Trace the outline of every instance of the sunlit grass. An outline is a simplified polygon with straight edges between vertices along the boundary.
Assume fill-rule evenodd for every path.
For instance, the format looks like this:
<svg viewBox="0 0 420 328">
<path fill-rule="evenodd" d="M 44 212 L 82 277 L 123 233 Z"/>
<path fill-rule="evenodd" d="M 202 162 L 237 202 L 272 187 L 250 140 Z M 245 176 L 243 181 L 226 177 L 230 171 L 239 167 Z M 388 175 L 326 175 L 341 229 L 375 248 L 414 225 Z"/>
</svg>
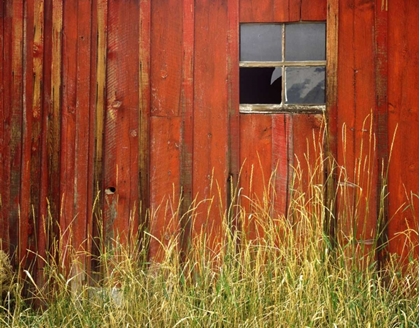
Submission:
<svg viewBox="0 0 420 328">
<path fill-rule="evenodd" d="M 161 244 L 163 255 L 158 263 L 150 263 L 146 247 L 126 247 L 115 240 L 108 244 L 100 240 L 99 244 L 105 245 L 97 256 L 99 279 L 86 279 L 92 283 L 72 284 L 78 278 L 63 272 L 60 256 L 52 256 L 44 261 L 45 286 L 37 286 L 29 271 L 2 286 L 2 301 L 0 311 L 0 326 L 9 327 L 291 327 L 418 327 L 419 314 L 418 293 L 418 258 L 410 256 L 403 267 L 398 257 L 390 256 L 378 267 L 376 252 L 385 247 L 380 238 L 382 231 L 378 228 L 368 246 L 357 242 L 357 234 L 352 231 L 336 232 L 340 239 L 335 242 L 327 232 L 325 220 L 332 210 L 327 206 L 325 188 L 328 177 L 323 176 L 326 159 L 321 157 L 315 161 L 299 162 L 294 171 L 287 216 L 275 212 L 270 200 L 274 193 L 275 171 L 262 196 L 243 195 L 241 190 L 232 186 L 235 196 L 230 207 L 221 213 L 222 225 L 216 254 L 209 246 L 208 234 L 196 235 L 180 257 L 179 234 Z M 354 202 L 347 201 L 346 185 L 338 185 L 334 193 L 344 205 L 336 210 L 342 221 L 355 215 Z M 193 220 L 198 214 L 196 210 L 204 204 L 215 206 L 216 199 L 193 201 L 186 215 Z M 255 238 L 248 238 L 246 229 L 251 214 L 260 234 Z M 154 238 L 148 231 L 141 231 L 141 239 L 144 246 Z M 364 168 L 356 167 L 357 183 L 364 181 Z M 31 293 L 28 297 L 21 293 L 24 279 Z M 75 251 L 71 256 L 76 266 L 81 254 Z M 355 194 L 357 207 L 363 200 L 363 194 Z M 341 169 L 340 180 L 348 182 L 345 170 Z M 178 212 L 174 212 L 173 220 L 179 220 Z M 241 203 L 244 197 L 247 201 L 247 209 Z M 413 254 L 418 245 L 412 245 Z"/>
</svg>

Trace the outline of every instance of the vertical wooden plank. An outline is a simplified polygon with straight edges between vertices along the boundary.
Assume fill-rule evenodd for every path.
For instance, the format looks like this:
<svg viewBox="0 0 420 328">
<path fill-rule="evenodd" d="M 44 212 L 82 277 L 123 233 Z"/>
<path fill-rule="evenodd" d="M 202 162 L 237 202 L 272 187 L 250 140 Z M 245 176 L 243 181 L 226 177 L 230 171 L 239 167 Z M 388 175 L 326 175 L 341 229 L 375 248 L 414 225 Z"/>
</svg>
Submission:
<svg viewBox="0 0 420 328">
<path fill-rule="evenodd" d="M 181 81 L 182 69 L 181 71 L 182 48 L 183 6 L 179 5 L 179 1 L 173 0 L 169 1 L 158 0 L 154 0 L 152 4 L 151 17 L 151 116 L 178 116 L 181 93 Z"/>
<path fill-rule="evenodd" d="M 73 221 L 74 217 L 75 167 L 75 156 L 76 125 L 77 83 L 77 49 L 78 39 L 77 35 L 78 19 L 77 0 L 70 2 L 63 2 L 63 31 L 64 35 L 62 44 L 63 48 L 62 53 L 63 68 L 62 73 L 62 105 L 60 114 L 61 118 L 60 171 L 60 194 L 61 198 L 60 219 L 60 255 L 63 256 L 62 260 L 62 264 L 66 269 L 70 268 L 71 255 L 74 251 L 73 247 L 74 243 L 73 232 L 75 226 Z M 84 230 L 83 226 L 79 229 Z"/>
<path fill-rule="evenodd" d="M 387 97 L 388 83 L 388 13 L 385 7 L 385 3 L 381 0 L 377 0 L 375 4 L 375 57 L 376 55 L 375 66 L 376 98 L 376 107 L 374 112 L 375 122 L 375 129 L 378 142 L 377 147 L 378 175 L 376 188 L 378 197 L 377 210 L 379 237 L 378 244 L 381 246 L 386 243 L 387 235 L 387 228 L 386 219 L 388 216 L 388 198 L 385 196 L 389 193 L 386 184 L 386 172 L 388 165 L 388 161 L 389 155 L 388 151 L 389 147 L 388 142 L 388 101 Z M 385 248 L 378 250 L 378 260 L 379 264 L 383 264 L 385 257 Z"/>
<path fill-rule="evenodd" d="M 164 253 L 159 244 L 167 247 L 169 242 L 179 242 L 179 197 L 181 193 L 180 176 L 180 152 L 181 130 L 179 117 L 181 110 L 182 69 L 183 51 L 183 7 L 176 1 L 153 1 L 151 8 L 151 70 L 150 74 L 151 92 L 151 131 L 150 164 L 151 182 L 150 186 L 151 234 L 155 237 L 150 240 L 150 256 L 156 261 L 163 260 Z"/>
<path fill-rule="evenodd" d="M 6 197 L 6 204 L 8 204 L 7 213 L 9 219 L 10 247 L 10 251 L 14 256 L 14 265 L 18 265 L 23 253 L 22 249 L 19 245 L 19 235 L 24 235 L 25 232 L 20 231 L 19 222 L 19 209 L 21 193 L 21 185 L 22 133 L 23 107 L 23 61 L 24 51 L 23 36 L 24 5 L 23 1 L 14 1 L 13 3 L 7 2 L 8 8 L 11 13 L 11 37 L 9 41 L 11 45 L 9 61 L 11 65 L 8 71 L 7 83 L 10 83 L 10 98 L 8 99 L 9 109 L 9 113 L 5 129 L 8 133 L 6 141 L 9 146 L 6 152 L 6 161 L 8 164 L 6 168 L 7 185 L 6 186 L 9 192 L 8 199 Z"/>
<path fill-rule="evenodd" d="M 239 174 L 241 165 L 240 160 L 240 135 L 239 102 L 239 13 L 239 0 L 228 2 L 228 17 L 229 21 L 228 40 L 228 74 L 227 78 L 228 96 L 229 130 L 229 170 L 228 193 L 228 204 L 230 211 L 228 212 L 229 228 L 234 232 L 238 227 L 238 219 L 239 209 L 234 205 L 238 204 L 239 182 Z"/>
<path fill-rule="evenodd" d="M 289 158 L 290 149 L 289 136 L 291 131 L 290 127 L 291 123 L 291 115 L 287 114 L 275 114 L 272 119 L 272 169 L 275 174 L 275 180 L 274 182 L 275 192 L 273 196 L 274 210 L 273 217 L 287 217 L 287 212 L 289 200 L 289 188 L 290 166 L 294 160 Z"/>
<path fill-rule="evenodd" d="M 390 196 L 389 201 L 389 221 L 388 225 L 389 239 L 389 249 L 391 253 L 399 254 L 403 261 L 407 261 L 409 254 L 418 257 L 418 215 L 419 211 L 418 198 L 419 191 L 418 180 L 419 164 L 418 159 L 419 143 L 418 136 L 419 130 L 418 117 L 419 91 L 418 63 L 419 59 L 418 54 L 419 27 L 418 18 L 418 1 L 402 1 L 398 2 L 386 1 L 388 12 L 388 79 L 393 82 L 388 84 L 388 106 L 389 120 L 388 125 L 390 150 L 389 185 Z"/>
<path fill-rule="evenodd" d="M 321 21 L 326 20 L 327 16 L 327 0 L 302 0 L 301 3 L 300 8 L 301 16 L 301 20 L 306 21 Z"/>
<path fill-rule="evenodd" d="M 339 183 L 341 195 L 339 201 L 338 208 L 341 221 L 342 238 L 347 242 L 352 241 L 362 250 L 361 255 L 366 254 L 371 248 L 376 226 L 376 190 L 377 168 L 374 150 L 375 142 L 371 112 L 375 105 L 375 77 L 372 68 L 375 64 L 374 25 L 374 2 L 368 2 L 349 1 L 340 2 L 339 53 L 343 55 L 339 58 L 338 79 L 340 83 L 338 87 L 338 127 L 342 129 L 341 136 L 338 140 L 338 162 L 342 167 Z"/>
<path fill-rule="evenodd" d="M 189 239 L 191 231 L 191 216 L 186 214 L 191 207 L 193 198 L 192 191 L 192 177 L 193 165 L 192 161 L 193 155 L 193 113 L 194 91 L 194 79 L 193 81 L 194 72 L 194 0 L 183 0 L 183 25 L 182 29 L 183 47 L 182 72 L 181 116 L 182 145 L 181 146 L 181 163 L 180 182 L 182 190 L 182 196 L 180 212 L 181 216 L 181 220 L 180 225 L 182 230 L 181 241 L 182 250 L 181 257 L 186 254 L 189 243 Z"/>
<path fill-rule="evenodd" d="M 269 23 L 276 22 L 283 22 L 296 21 L 300 20 L 300 0 L 263 0 L 259 1 L 247 0 L 240 0 L 240 22 L 265 22 Z"/>
<path fill-rule="evenodd" d="M 195 236 L 203 232 L 207 235 L 209 249 L 217 253 L 221 242 L 222 216 L 225 209 L 227 197 L 228 162 L 228 112 L 226 79 L 227 75 L 227 57 L 226 48 L 228 25 L 227 3 L 223 1 L 212 1 L 200 0 L 195 2 L 195 32 L 194 65 L 194 135 L 193 158 L 193 195 L 200 201 L 205 200 L 197 210 L 197 215 L 192 229 Z"/>
<path fill-rule="evenodd" d="M 7 19 L 6 2 L 2 2 L 0 5 L 0 55 L 2 60 L 0 62 L 0 120 L 1 124 L 0 133 L 0 178 L 2 182 L 3 190 L 0 196 L 1 201 L 0 212 L 0 249 L 8 252 L 8 245 L 9 241 L 8 232 L 8 217 L 4 209 L 6 204 L 5 189 L 6 184 L 5 169 L 6 163 L 5 159 L 6 155 L 5 151 L 6 147 L 5 139 L 6 135 L 5 131 L 6 111 L 5 95 L 6 73 L 6 66 L 5 61 L 7 45 L 5 47 L 5 40 L 7 40 Z"/>
<path fill-rule="evenodd" d="M 96 52 L 91 55 L 91 66 L 95 73 L 95 78 L 91 77 L 91 90 L 95 90 L 95 97 L 91 97 L 91 111 L 92 141 L 89 151 L 92 171 L 90 175 L 93 179 L 90 185 L 94 199 L 94 204 L 90 214 L 90 224 L 89 229 L 91 237 L 87 240 L 93 243 L 87 246 L 92 255 L 99 255 L 104 246 L 102 213 L 104 196 L 103 176 L 104 142 L 104 120 L 106 101 L 106 75 L 107 41 L 107 0 L 97 0 L 93 2 L 92 17 L 92 48 Z M 92 271 L 91 278 L 95 280 L 94 272 L 100 272 L 100 268 L 97 267 L 98 263 L 95 256 L 89 261 Z"/>
<path fill-rule="evenodd" d="M 165 254 L 165 250 L 174 247 L 177 252 L 179 251 L 178 245 L 180 229 L 179 220 L 179 202 L 180 190 L 179 186 L 180 168 L 180 127 L 181 121 L 179 117 L 160 117 L 152 116 L 150 129 L 151 135 L 151 152 L 150 156 L 151 192 L 150 198 L 151 204 L 151 213 L 150 232 L 153 237 L 150 242 L 150 247 L 149 254 L 152 260 L 158 262 L 163 261 Z"/>
<path fill-rule="evenodd" d="M 52 218 L 50 216 L 48 203 L 52 200 L 49 197 L 49 180 L 48 176 L 50 169 L 48 161 L 50 149 L 48 147 L 49 118 L 52 111 L 52 96 L 51 92 L 52 78 L 51 71 L 52 53 L 52 0 L 44 0 L 43 25 L 43 59 L 42 72 L 43 76 L 42 91 L 42 104 L 43 110 L 41 128 L 41 147 L 40 159 L 41 163 L 39 204 L 40 208 L 39 215 L 39 223 L 37 226 L 36 235 L 38 254 L 36 266 L 36 274 L 38 286 L 44 286 L 45 282 L 44 269 L 46 264 L 44 260 L 51 259 L 51 246 Z"/>
<path fill-rule="evenodd" d="M 60 234 L 56 227 L 60 224 L 61 190 L 60 176 L 61 160 L 60 152 L 61 144 L 61 114 L 62 82 L 62 44 L 63 16 L 63 5 L 62 0 L 52 0 L 52 25 L 51 84 L 51 111 L 49 114 L 47 142 L 48 154 L 48 159 L 49 203 L 51 215 L 51 219 L 55 221 L 52 225 L 52 238 L 56 237 Z"/>
<path fill-rule="evenodd" d="M 140 37 L 139 50 L 140 69 L 139 72 L 139 95 L 140 113 L 138 125 L 139 134 L 138 141 L 139 156 L 138 160 L 139 182 L 139 197 L 141 202 L 139 210 L 141 210 L 142 219 L 140 223 L 145 226 L 146 222 L 146 208 L 150 208 L 149 193 L 149 159 L 150 150 L 149 139 L 150 129 L 149 124 L 151 97 L 150 78 L 150 57 L 151 13 L 151 2 L 148 0 L 142 0 L 140 3 L 140 19 L 139 33 Z"/>
<path fill-rule="evenodd" d="M 246 219 L 241 228 L 243 232 L 250 240 L 264 238 L 264 222 L 260 222 L 259 220 L 266 218 L 271 214 L 272 188 L 271 182 L 272 166 L 272 116 L 265 114 L 241 114 L 240 119 L 241 138 L 240 145 L 240 158 L 242 165 L 240 180 L 240 185 L 242 189 L 241 196 L 241 204 L 246 213 Z"/>
<path fill-rule="evenodd" d="M 325 234 L 329 236 L 333 246 L 336 246 L 337 221 L 336 202 L 337 179 L 338 180 L 336 160 L 337 156 L 338 128 L 338 107 L 337 103 L 338 83 L 338 43 L 339 21 L 339 0 L 328 0 L 327 9 L 326 56 L 327 61 L 326 74 L 327 89 L 326 92 L 326 106 L 327 114 L 325 115 L 326 123 L 326 136 L 325 149 L 327 178 L 326 185 L 326 205 L 328 209 L 325 220 Z"/>
<path fill-rule="evenodd" d="M 293 168 L 289 185 L 290 190 L 291 204 L 289 204 L 288 220 L 294 224 L 294 230 L 298 243 L 297 247 L 305 248 L 308 244 L 307 235 L 316 234 L 321 237 L 322 233 L 323 222 L 322 222 L 324 199 L 323 189 L 324 181 L 324 123 L 322 114 L 294 114 L 292 122 L 293 126 L 292 129 L 294 133 L 291 135 L 292 143 Z"/>
<path fill-rule="evenodd" d="M 74 249 L 79 252 L 77 256 L 78 264 L 82 273 L 73 282 L 78 285 L 86 279 L 85 271 L 88 267 L 87 251 L 91 251 L 88 247 L 90 221 L 91 211 L 93 201 L 91 185 L 92 180 L 89 156 L 89 152 L 92 143 L 90 130 L 92 132 L 91 119 L 92 118 L 90 99 L 92 90 L 90 80 L 95 78 L 91 69 L 91 31 L 92 5 L 90 0 L 79 0 L 77 9 L 78 13 L 77 28 L 77 80 L 76 89 L 75 128 L 75 146 L 74 161 L 75 169 L 74 173 L 73 218 L 72 227 L 77 227 L 73 232 L 73 241 Z"/>
<path fill-rule="evenodd" d="M 106 194 L 105 226 L 108 242 L 113 238 L 126 245 L 136 241 L 130 239 L 133 228 L 138 227 L 139 187 L 138 176 L 139 116 L 139 30 L 139 2 L 109 2 L 108 7 L 108 39 L 107 70 L 107 103 L 105 133 L 104 183 Z"/>
<path fill-rule="evenodd" d="M 35 264 L 34 253 L 39 247 L 39 243 L 37 246 L 38 227 L 43 225 L 40 215 L 41 165 L 41 154 L 42 150 L 41 135 L 43 112 L 42 106 L 43 64 L 43 36 L 44 2 L 39 1 L 27 1 L 25 9 L 25 27 L 24 31 L 25 37 L 24 96 L 23 118 L 25 123 L 22 128 L 22 156 L 21 173 L 22 177 L 19 226 L 21 231 L 19 236 L 21 251 L 22 266 L 26 268 Z"/>
</svg>

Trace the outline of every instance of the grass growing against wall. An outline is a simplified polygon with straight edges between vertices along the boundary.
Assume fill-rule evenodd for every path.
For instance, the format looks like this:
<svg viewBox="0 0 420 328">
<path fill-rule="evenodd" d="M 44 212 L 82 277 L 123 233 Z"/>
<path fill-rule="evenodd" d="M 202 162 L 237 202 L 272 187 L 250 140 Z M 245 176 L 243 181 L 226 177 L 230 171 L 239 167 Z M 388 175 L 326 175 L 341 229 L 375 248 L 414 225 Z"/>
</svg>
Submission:
<svg viewBox="0 0 420 328">
<path fill-rule="evenodd" d="M 418 299 L 418 260 L 410 257 L 403 271 L 397 258 L 389 257 L 386 264 L 378 268 L 376 254 L 379 231 L 370 245 L 358 244 L 352 234 L 347 231 L 335 248 L 326 233 L 324 218 L 330 209 L 325 206 L 325 194 L 318 178 L 322 175 L 325 160 L 321 158 L 306 176 L 308 183 L 303 187 L 302 163 L 295 170 L 287 218 L 275 214 L 269 199 L 273 191 L 274 175 L 261 199 L 250 197 L 250 207 L 246 210 L 237 198 L 234 206 L 223 212 L 222 242 L 219 254 L 215 254 L 208 248 L 207 235 L 194 237 L 182 263 L 179 256 L 178 235 L 164 245 L 164 255 L 161 263 L 150 265 L 145 252 L 131 252 L 122 245 L 103 250 L 98 257 L 102 278 L 94 284 L 73 287 L 74 277 L 64 277 L 59 265 L 49 261 L 44 269 L 48 288 L 36 285 L 28 272 L 25 279 L 32 285 L 33 294 L 26 298 L 21 296 L 22 280 L 17 279 L 6 288 L 2 287 L 3 298 L 0 310 L 0 326 L 9 327 L 315 327 L 418 327 L 419 314 Z M 250 240 L 244 231 L 252 211 L 252 221 L 258 225 L 261 237 Z M 343 207 L 343 215 L 355 215 L 350 202 Z M 199 204 L 193 203 L 188 214 L 194 219 Z M 343 189 L 341 184 L 334 194 L 345 201 Z M 216 199 L 204 203 L 215 207 Z M 358 179 L 363 180 L 362 172 L 366 170 L 360 170 Z M 34 302 L 40 306 L 38 310 L 31 306 Z M 74 261 L 77 262 L 78 254 L 74 254 Z M 142 238 L 150 237 L 146 232 Z"/>
</svg>

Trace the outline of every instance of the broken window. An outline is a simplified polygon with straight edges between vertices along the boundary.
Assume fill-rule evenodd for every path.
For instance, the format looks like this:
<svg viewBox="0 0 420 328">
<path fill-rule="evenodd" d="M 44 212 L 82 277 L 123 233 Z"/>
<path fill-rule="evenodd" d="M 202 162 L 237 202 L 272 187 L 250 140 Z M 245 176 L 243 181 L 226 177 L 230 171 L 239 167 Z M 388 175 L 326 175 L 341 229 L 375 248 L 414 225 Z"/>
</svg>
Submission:
<svg viewBox="0 0 420 328">
<path fill-rule="evenodd" d="M 291 111 L 295 110 L 302 111 L 321 111 L 325 109 L 326 50 L 325 23 L 315 23 L 302 22 L 286 24 L 259 24 L 249 23 L 240 25 L 240 108 L 241 112 Z"/>
</svg>

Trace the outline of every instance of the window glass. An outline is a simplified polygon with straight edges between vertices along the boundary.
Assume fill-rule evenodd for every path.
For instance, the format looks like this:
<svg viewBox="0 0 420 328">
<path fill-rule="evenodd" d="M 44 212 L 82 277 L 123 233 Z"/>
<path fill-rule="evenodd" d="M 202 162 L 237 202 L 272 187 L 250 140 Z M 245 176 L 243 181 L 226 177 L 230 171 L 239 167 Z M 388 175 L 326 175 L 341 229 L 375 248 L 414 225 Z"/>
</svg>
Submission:
<svg viewBox="0 0 420 328">
<path fill-rule="evenodd" d="M 310 109 L 323 110 L 319 105 L 325 105 L 326 95 L 325 91 L 326 77 L 325 69 L 326 65 L 326 27 L 324 22 L 302 22 L 286 24 L 240 24 L 240 103 L 246 105 L 262 104 L 274 106 L 242 106 L 243 111 L 263 110 L 295 110 Z M 297 109 L 294 105 L 300 105 Z"/>
<path fill-rule="evenodd" d="M 321 104 L 325 103 L 325 67 L 288 67 L 286 70 L 286 104 Z"/>
<path fill-rule="evenodd" d="M 290 61 L 302 61 L 321 60 L 325 60 L 325 23 L 295 23 L 285 25 L 286 30 L 285 35 L 285 56 L 286 56 L 285 60 Z"/>
<path fill-rule="evenodd" d="M 241 44 L 240 59 L 242 61 L 278 61 L 282 60 L 282 25 L 276 24 L 242 24 L 240 31 L 240 40 Z"/>
</svg>

